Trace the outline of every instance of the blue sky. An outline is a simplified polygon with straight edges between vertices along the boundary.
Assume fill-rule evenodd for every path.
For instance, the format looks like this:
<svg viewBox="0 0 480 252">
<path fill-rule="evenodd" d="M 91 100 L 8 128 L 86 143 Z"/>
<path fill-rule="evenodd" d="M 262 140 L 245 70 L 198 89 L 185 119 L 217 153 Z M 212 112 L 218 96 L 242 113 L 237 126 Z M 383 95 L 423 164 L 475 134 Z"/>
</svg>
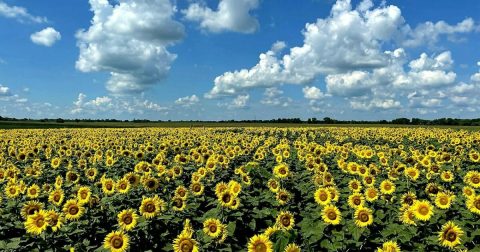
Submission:
<svg viewBox="0 0 480 252">
<path fill-rule="evenodd" d="M 26 1 L 0 0 L 0 116 L 39 118 L 100 118 L 174 120 L 268 119 L 281 117 L 320 118 L 327 116 L 339 119 L 371 120 L 404 117 L 438 118 L 443 117 L 477 118 L 480 105 L 480 3 L 475 0 L 449 1 L 415 1 L 281 0 L 194 0 L 184 1 L 152 0 Z"/>
</svg>

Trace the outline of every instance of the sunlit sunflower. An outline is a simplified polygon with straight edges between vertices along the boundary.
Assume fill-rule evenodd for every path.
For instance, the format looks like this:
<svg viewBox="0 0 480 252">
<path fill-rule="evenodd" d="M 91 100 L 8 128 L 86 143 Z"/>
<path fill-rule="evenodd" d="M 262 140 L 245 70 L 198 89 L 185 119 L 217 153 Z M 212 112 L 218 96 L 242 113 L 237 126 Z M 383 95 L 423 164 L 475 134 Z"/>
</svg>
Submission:
<svg viewBox="0 0 480 252">
<path fill-rule="evenodd" d="M 278 215 L 276 219 L 276 224 L 280 229 L 284 230 L 288 230 L 292 229 L 295 223 L 295 221 L 292 213 L 288 211 L 281 211 Z"/>
<path fill-rule="evenodd" d="M 450 248 L 453 248 L 458 245 L 461 244 L 461 238 L 464 234 L 463 230 L 453 222 L 449 221 L 443 225 L 441 230 L 438 234 L 438 240 L 442 246 Z"/>
<path fill-rule="evenodd" d="M 467 199 L 466 204 L 468 209 L 472 212 L 476 214 L 480 215 L 480 195 L 475 195 L 477 196 L 472 196 L 468 198 Z"/>
<path fill-rule="evenodd" d="M 53 158 L 51 161 L 51 167 L 55 169 L 59 167 L 61 163 L 61 159 L 59 158 Z"/>
<path fill-rule="evenodd" d="M 372 210 L 368 208 L 361 206 L 357 208 L 356 209 L 354 213 L 354 218 L 355 224 L 359 227 L 366 227 L 372 224 L 373 223 L 373 219 Z"/>
<path fill-rule="evenodd" d="M 15 198 L 19 196 L 21 191 L 20 192 L 20 187 L 14 184 L 10 184 L 6 186 L 5 187 L 4 192 L 5 190 L 5 195 L 9 198 Z"/>
<path fill-rule="evenodd" d="M 273 172 L 274 176 L 278 177 L 276 178 L 284 179 L 288 177 L 289 175 L 289 168 L 286 163 L 282 163 L 275 166 Z"/>
<path fill-rule="evenodd" d="M 193 232 L 193 231 L 188 218 L 185 222 L 184 227 L 181 233 L 174 239 L 173 244 L 173 248 L 174 252 L 198 252 L 199 250 L 197 241 L 196 241 L 192 238 Z"/>
<path fill-rule="evenodd" d="M 443 171 L 440 176 L 442 180 L 442 181 L 447 182 L 452 182 L 454 179 L 455 178 L 453 173 L 450 171 Z"/>
<path fill-rule="evenodd" d="M 256 235 L 249 239 L 247 249 L 248 247 L 248 252 L 273 252 L 273 244 L 266 235 Z"/>
<path fill-rule="evenodd" d="M 219 219 L 209 218 L 203 222 L 203 232 L 210 237 L 215 238 L 219 237 L 222 232 L 222 228 L 223 226 Z"/>
<path fill-rule="evenodd" d="M 350 180 L 348 184 L 348 188 L 352 191 L 355 192 L 359 192 L 362 188 L 362 186 L 359 180 L 355 179 L 351 180 Z"/>
<path fill-rule="evenodd" d="M 179 197 L 174 197 L 171 199 L 172 203 L 172 207 L 174 211 L 183 211 L 185 209 L 186 205 L 186 204 L 185 200 Z"/>
<path fill-rule="evenodd" d="M 47 211 L 46 212 L 46 220 L 48 224 L 48 226 L 50 226 L 53 232 L 56 232 L 63 226 L 64 222 L 64 216 L 58 213 L 53 210 L 49 210 Z"/>
<path fill-rule="evenodd" d="M 300 247 L 296 244 L 295 243 L 291 243 L 289 244 L 285 247 L 284 252 L 301 252 L 301 251 Z"/>
<path fill-rule="evenodd" d="M 188 191 L 186 187 L 182 186 L 178 186 L 176 190 L 175 191 L 175 196 L 180 198 L 184 200 L 186 199 L 188 195 Z"/>
<path fill-rule="evenodd" d="M 283 189 L 279 189 L 276 194 L 276 198 L 277 202 L 281 205 L 285 205 L 290 200 L 291 196 L 289 192 Z"/>
<path fill-rule="evenodd" d="M 117 220 L 120 227 L 122 229 L 126 231 L 130 231 L 131 230 L 136 226 L 137 222 L 138 216 L 133 209 L 124 209 L 126 210 L 122 210 L 117 216 Z"/>
<path fill-rule="evenodd" d="M 382 194 L 386 194 L 389 195 L 393 194 L 396 188 L 395 184 L 389 180 L 388 179 L 383 181 L 382 181 L 380 185 L 380 190 Z"/>
<path fill-rule="evenodd" d="M 414 213 L 416 219 L 422 220 L 423 221 L 427 221 L 433 216 L 434 212 L 434 208 L 428 200 L 418 200 L 412 205 L 412 209 Z"/>
<path fill-rule="evenodd" d="M 40 193 L 40 187 L 36 184 L 35 184 L 31 185 L 31 186 L 27 188 L 27 197 L 31 199 L 35 199 L 38 198 L 38 197 Z"/>
<path fill-rule="evenodd" d="M 415 181 L 419 178 L 420 172 L 417 168 L 413 167 L 409 167 L 404 170 L 405 176 L 411 180 L 411 181 Z"/>
<path fill-rule="evenodd" d="M 94 181 L 98 172 L 96 168 L 90 168 L 85 171 L 85 174 L 88 180 L 93 181 Z"/>
<path fill-rule="evenodd" d="M 131 185 L 127 178 L 125 177 L 124 177 L 120 179 L 116 182 L 116 189 L 119 193 L 124 194 L 125 194 L 130 190 L 131 186 Z"/>
<path fill-rule="evenodd" d="M 328 224 L 337 225 L 340 223 L 341 219 L 341 213 L 338 208 L 334 205 L 326 205 L 322 210 L 321 214 L 323 221 L 327 223 Z"/>
<path fill-rule="evenodd" d="M 79 188 L 77 192 L 77 197 L 78 201 L 80 204 L 84 204 L 88 203 L 90 199 L 91 193 L 90 187 L 86 186 L 83 186 Z"/>
<path fill-rule="evenodd" d="M 315 191 L 314 196 L 315 202 L 320 205 L 328 205 L 331 201 L 331 195 L 330 191 L 326 188 L 319 188 Z"/>
<path fill-rule="evenodd" d="M 399 246 L 398 245 L 395 241 L 386 241 L 388 242 L 384 242 L 381 247 L 377 248 L 377 252 L 399 252 L 401 251 Z"/>
<path fill-rule="evenodd" d="M 47 222 L 46 215 L 46 211 L 42 210 L 40 210 L 29 216 L 28 217 L 25 223 L 25 228 L 27 233 L 29 233 L 37 235 L 41 234 L 42 232 L 46 230 L 48 224 Z"/>
<path fill-rule="evenodd" d="M 121 231 L 113 231 L 108 234 L 104 240 L 103 244 L 104 248 L 109 250 L 113 252 L 124 252 L 128 250 L 129 246 L 129 236 Z"/>
<path fill-rule="evenodd" d="M 164 211 L 165 209 L 165 205 L 164 201 L 157 196 L 152 197 L 144 197 L 142 200 L 141 205 L 139 210 L 141 215 L 143 216 L 147 219 L 150 219 L 160 214 L 160 212 Z"/>
<path fill-rule="evenodd" d="M 474 189 L 468 186 L 466 186 L 462 188 L 462 192 L 465 197 L 468 198 L 472 196 L 476 196 L 474 195 L 476 194 Z"/>
<path fill-rule="evenodd" d="M 440 192 L 435 196 L 435 206 L 441 209 L 446 209 L 450 208 L 451 205 L 453 200 L 455 199 L 455 195 L 450 193 Z"/>
<path fill-rule="evenodd" d="M 58 188 L 54 189 L 49 195 L 49 199 L 48 197 L 49 202 L 50 202 L 58 206 L 60 206 L 62 204 L 64 197 L 64 193 L 62 189 Z"/>
<path fill-rule="evenodd" d="M 277 192 L 280 186 L 278 181 L 274 179 L 269 179 L 267 183 L 267 185 L 270 191 L 271 191 L 275 193 Z"/>
<path fill-rule="evenodd" d="M 377 189 L 373 187 L 369 187 L 367 188 L 366 189 L 364 193 L 365 197 L 365 198 L 368 202 L 372 202 L 378 199 L 379 194 Z"/>
<path fill-rule="evenodd" d="M 352 208 L 357 208 L 363 206 L 365 203 L 365 199 L 363 195 L 359 193 L 352 193 L 348 198 L 348 205 Z"/>
<path fill-rule="evenodd" d="M 114 194 L 115 190 L 115 181 L 113 179 L 107 178 L 108 179 L 103 179 L 102 184 L 102 190 L 106 195 L 110 195 Z"/>
<path fill-rule="evenodd" d="M 24 204 L 21 210 L 21 216 L 25 219 L 27 219 L 27 217 L 34 214 L 39 211 L 43 209 L 43 204 L 37 201 L 29 201 L 25 203 Z"/>
<path fill-rule="evenodd" d="M 199 182 L 195 182 L 190 185 L 190 190 L 194 195 L 199 196 L 203 194 L 204 190 L 204 185 L 201 183 Z"/>
<path fill-rule="evenodd" d="M 416 226 L 415 220 L 415 216 L 414 212 L 411 207 L 410 207 L 407 205 L 400 210 L 400 215 L 399 217 L 400 221 L 404 224 L 410 225 L 414 225 Z"/>
<path fill-rule="evenodd" d="M 71 200 L 66 201 L 63 207 L 63 211 L 67 220 L 77 220 L 82 216 L 85 211 L 85 209 L 78 201 L 74 199 L 69 199 Z"/>
</svg>

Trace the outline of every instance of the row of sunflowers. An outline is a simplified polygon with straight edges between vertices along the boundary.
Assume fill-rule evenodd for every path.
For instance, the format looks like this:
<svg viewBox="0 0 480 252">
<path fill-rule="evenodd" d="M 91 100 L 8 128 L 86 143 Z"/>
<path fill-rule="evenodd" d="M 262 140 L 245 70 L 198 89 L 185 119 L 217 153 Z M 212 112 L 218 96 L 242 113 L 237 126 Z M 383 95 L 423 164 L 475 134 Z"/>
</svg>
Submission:
<svg viewBox="0 0 480 252">
<path fill-rule="evenodd" d="M 257 252 L 282 251 L 476 251 L 480 243 L 480 164 L 480 133 L 462 130 L 423 128 L 359 128 L 309 127 L 305 128 L 185 128 L 105 129 L 60 129 L 0 130 L 0 251 L 173 251 L 178 252 L 201 251 L 240 251 Z"/>
</svg>

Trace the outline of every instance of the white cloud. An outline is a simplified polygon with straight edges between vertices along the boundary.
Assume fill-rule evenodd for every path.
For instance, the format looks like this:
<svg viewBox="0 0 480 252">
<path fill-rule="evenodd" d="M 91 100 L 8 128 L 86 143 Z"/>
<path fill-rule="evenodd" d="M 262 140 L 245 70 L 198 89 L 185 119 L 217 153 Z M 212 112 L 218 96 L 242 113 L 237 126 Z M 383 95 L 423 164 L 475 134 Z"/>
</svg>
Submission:
<svg viewBox="0 0 480 252">
<path fill-rule="evenodd" d="M 4 86 L 0 84 L 0 96 L 3 97 L 10 96 L 13 94 L 10 91 L 9 87 L 5 86 Z"/>
<path fill-rule="evenodd" d="M 270 50 L 275 53 L 279 53 L 284 49 L 285 49 L 287 45 L 286 44 L 284 41 L 276 41 L 272 46 Z"/>
<path fill-rule="evenodd" d="M 175 101 L 175 104 L 180 105 L 185 107 L 189 107 L 194 105 L 198 103 L 199 102 L 199 98 L 195 95 L 190 95 L 192 96 L 187 96 L 179 98 Z"/>
<path fill-rule="evenodd" d="M 404 40 L 401 42 L 403 46 L 408 47 L 415 47 L 420 46 L 427 43 L 427 44 L 432 45 L 438 41 L 441 35 L 446 35 L 453 36 L 459 33 L 461 34 L 473 32 L 475 28 L 475 21 L 471 18 L 467 18 L 460 22 L 455 25 L 451 25 L 443 21 L 439 21 L 435 23 L 429 21 L 418 25 L 413 31 L 407 24 L 403 29 L 405 36 Z"/>
<path fill-rule="evenodd" d="M 259 25 L 258 20 L 249 13 L 260 5 L 258 0 L 220 0 L 217 10 L 213 10 L 207 6 L 202 2 L 191 3 L 188 8 L 182 11 L 186 19 L 192 21 L 199 22 L 202 30 L 214 33 L 217 33 L 225 31 L 230 31 L 244 33 L 253 33 L 258 29 Z"/>
<path fill-rule="evenodd" d="M 157 112 L 161 112 L 165 113 L 169 110 L 167 107 L 163 107 L 158 104 L 148 100 L 144 99 L 140 99 L 136 97 L 111 97 L 107 96 L 97 97 L 91 100 L 87 100 L 87 94 L 79 93 L 77 100 L 73 102 L 74 107 L 70 109 L 70 114 L 79 115 L 93 115 L 104 112 L 116 114 L 117 115 L 125 113 L 130 114 L 143 114 L 148 111 Z"/>
<path fill-rule="evenodd" d="M 384 110 L 400 108 L 401 107 L 401 103 L 400 102 L 393 99 L 384 99 L 386 100 L 378 99 L 374 99 L 372 100 L 352 100 L 351 99 L 350 104 L 353 109 L 360 110 L 365 110 L 380 109 Z"/>
<path fill-rule="evenodd" d="M 318 100 L 324 98 L 325 96 L 322 91 L 318 88 L 314 86 L 305 86 L 302 90 L 303 93 L 305 98 L 309 100 Z"/>
<path fill-rule="evenodd" d="M 241 109 L 246 107 L 247 105 L 248 100 L 249 102 L 250 97 L 247 93 L 246 95 L 239 95 L 235 98 L 233 100 L 228 106 L 229 109 Z"/>
<path fill-rule="evenodd" d="M 265 89 L 262 100 L 261 99 L 260 103 L 271 106 L 278 106 L 287 107 L 292 103 L 292 99 L 289 97 L 283 97 L 284 91 L 281 90 L 275 87 L 271 87 Z"/>
<path fill-rule="evenodd" d="M 10 6 L 5 3 L 2 1 L 0 1 L 0 16 L 4 16 L 3 17 L 15 19 L 21 22 L 30 21 L 28 22 L 40 23 L 44 23 L 48 21 L 45 17 L 34 16 L 29 13 L 28 10 L 23 7 L 15 6 Z"/>
<path fill-rule="evenodd" d="M 177 56 L 166 50 L 168 46 L 182 39 L 185 33 L 183 25 L 172 19 L 177 9 L 169 0 L 119 0 L 117 5 L 112 5 L 106 0 L 90 0 L 91 9 L 94 13 L 91 25 L 88 30 L 82 30 L 77 33 L 78 45 L 80 49 L 80 54 L 75 67 L 83 72 L 94 72 L 101 71 L 110 72 L 111 76 L 107 84 L 107 89 L 113 93 L 139 93 L 162 80 L 169 72 L 171 64 Z"/>
<path fill-rule="evenodd" d="M 45 46 L 50 47 L 57 41 L 61 39 L 61 34 L 53 28 L 52 27 L 48 27 L 38 32 L 34 33 L 30 36 L 32 42 L 36 44 Z"/>
</svg>

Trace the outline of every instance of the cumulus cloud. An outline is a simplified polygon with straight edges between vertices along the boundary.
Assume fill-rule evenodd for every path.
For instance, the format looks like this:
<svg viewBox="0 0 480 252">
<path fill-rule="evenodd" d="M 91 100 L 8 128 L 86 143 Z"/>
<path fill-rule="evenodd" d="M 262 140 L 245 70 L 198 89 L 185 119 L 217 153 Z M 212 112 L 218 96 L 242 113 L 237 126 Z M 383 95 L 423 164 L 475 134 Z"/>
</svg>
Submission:
<svg viewBox="0 0 480 252">
<path fill-rule="evenodd" d="M 6 18 L 16 19 L 20 22 L 27 22 L 25 21 L 36 23 L 44 23 L 48 21 L 46 17 L 35 16 L 30 14 L 26 8 L 17 6 L 10 6 L 5 3 L 6 2 L 0 1 L 0 16 L 2 16 Z"/>
<path fill-rule="evenodd" d="M 185 107 L 189 107 L 194 105 L 198 103 L 199 102 L 199 98 L 195 95 L 190 95 L 192 96 L 187 96 L 179 98 L 175 101 L 175 104 L 180 105 Z"/>
<path fill-rule="evenodd" d="M 9 87 L 5 86 L 4 86 L 0 84 L 0 96 L 5 97 L 10 96 L 13 94 L 10 91 Z"/>
<path fill-rule="evenodd" d="M 325 94 L 318 88 L 314 86 L 305 86 L 302 90 L 303 93 L 305 98 L 309 100 L 319 100 L 324 98 L 325 96 Z"/>
<path fill-rule="evenodd" d="M 111 93 L 139 93 L 162 80 L 169 72 L 171 63 L 175 60 L 176 56 L 168 51 L 167 47 L 182 39 L 185 35 L 184 26 L 173 18 L 177 8 L 168 0 L 119 0 L 117 4 L 113 5 L 107 0 L 90 0 L 91 9 L 94 14 L 89 30 L 81 30 L 76 35 L 80 52 L 76 65 L 77 69 L 83 72 L 93 72 L 102 71 L 109 72 L 111 76 L 106 86 Z"/>
<path fill-rule="evenodd" d="M 146 99 L 140 99 L 136 97 L 113 97 L 107 96 L 97 97 L 88 101 L 87 96 L 83 93 L 79 93 L 77 100 L 73 102 L 73 106 L 70 111 L 70 114 L 77 115 L 93 115 L 104 112 L 119 114 L 127 113 L 130 114 L 142 114 L 147 111 L 158 112 L 167 112 L 169 109 Z"/>
<path fill-rule="evenodd" d="M 249 100 L 250 99 L 250 95 L 246 94 L 247 95 L 239 95 L 235 98 L 233 100 L 228 106 L 229 109 L 240 109 L 245 108 L 247 107 L 247 103 Z"/>
<path fill-rule="evenodd" d="M 30 36 L 32 42 L 36 44 L 41 45 L 48 47 L 50 47 L 57 41 L 61 39 L 61 34 L 53 28 L 52 27 L 48 27 L 38 32 L 34 33 Z"/>
<path fill-rule="evenodd" d="M 288 107 L 292 102 L 292 98 L 283 96 L 284 92 L 284 91 L 279 89 L 275 87 L 271 87 L 265 89 L 262 100 L 260 102 L 263 104 L 271 106 L 277 106 Z"/>
<path fill-rule="evenodd" d="M 467 18 L 460 22 L 455 25 L 451 25 L 443 21 L 439 21 L 435 23 L 430 21 L 423 23 L 412 29 L 408 25 L 403 28 L 403 31 L 405 36 L 401 42 L 402 45 L 406 47 L 415 47 L 420 46 L 425 44 L 434 45 L 439 39 L 441 35 L 446 35 L 453 39 L 455 34 L 463 34 L 473 32 L 475 29 L 475 21 L 471 18 Z"/>
<path fill-rule="evenodd" d="M 217 33 L 225 31 L 230 31 L 244 33 L 253 33 L 258 29 L 259 23 L 257 19 L 251 15 L 251 11 L 259 7 L 259 0 L 220 0 L 217 10 L 213 10 L 207 6 L 204 2 L 195 2 L 190 4 L 188 8 L 182 11 L 186 19 L 190 21 L 198 22 L 201 29 L 208 32 Z"/>
</svg>

